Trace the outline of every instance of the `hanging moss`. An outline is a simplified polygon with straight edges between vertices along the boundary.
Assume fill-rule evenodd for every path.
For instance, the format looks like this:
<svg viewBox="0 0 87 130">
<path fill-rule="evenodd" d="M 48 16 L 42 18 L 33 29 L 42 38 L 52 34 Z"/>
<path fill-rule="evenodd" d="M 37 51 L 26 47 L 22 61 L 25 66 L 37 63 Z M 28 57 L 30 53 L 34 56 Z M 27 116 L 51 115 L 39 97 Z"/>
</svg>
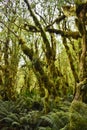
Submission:
<svg viewBox="0 0 87 130">
<path fill-rule="evenodd" d="M 28 48 L 25 41 L 23 40 L 25 39 L 20 38 L 19 41 L 20 46 L 21 44 L 21 48 L 25 55 L 27 55 L 31 61 L 33 58 L 33 52 L 32 47 L 30 50 L 29 46 Z"/>
</svg>

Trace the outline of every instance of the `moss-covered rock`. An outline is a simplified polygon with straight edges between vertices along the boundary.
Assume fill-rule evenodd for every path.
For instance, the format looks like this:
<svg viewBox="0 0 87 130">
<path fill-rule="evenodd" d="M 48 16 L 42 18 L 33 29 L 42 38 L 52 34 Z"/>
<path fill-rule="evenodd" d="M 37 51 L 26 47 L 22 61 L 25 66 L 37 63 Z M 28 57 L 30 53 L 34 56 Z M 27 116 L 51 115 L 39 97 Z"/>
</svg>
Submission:
<svg viewBox="0 0 87 130">
<path fill-rule="evenodd" d="M 73 101 L 71 105 L 70 112 L 70 130 L 87 130 L 87 105 L 86 104 L 79 101 Z"/>
</svg>

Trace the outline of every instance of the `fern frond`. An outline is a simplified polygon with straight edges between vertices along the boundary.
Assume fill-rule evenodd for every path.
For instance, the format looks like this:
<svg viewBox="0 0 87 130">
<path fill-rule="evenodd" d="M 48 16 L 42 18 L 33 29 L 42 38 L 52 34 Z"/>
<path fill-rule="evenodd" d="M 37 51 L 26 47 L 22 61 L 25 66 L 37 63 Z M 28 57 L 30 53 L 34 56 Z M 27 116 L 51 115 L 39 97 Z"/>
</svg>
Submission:
<svg viewBox="0 0 87 130">
<path fill-rule="evenodd" d="M 13 123 L 12 121 L 12 126 L 15 127 L 20 127 L 20 123 L 14 121 Z"/>
<path fill-rule="evenodd" d="M 13 121 L 14 120 L 8 117 L 4 117 L 1 121 L 0 119 L 0 122 L 11 124 Z"/>
<path fill-rule="evenodd" d="M 51 119 L 51 117 L 50 119 L 48 115 L 46 116 L 42 116 L 41 118 L 45 123 L 46 121 L 48 125 L 51 126 L 53 123 Z"/>
<path fill-rule="evenodd" d="M 38 130 L 54 130 L 52 128 L 48 127 L 39 127 Z"/>
<path fill-rule="evenodd" d="M 0 119 L 1 119 L 7 116 L 8 114 L 8 112 L 0 111 Z"/>
<path fill-rule="evenodd" d="M 16 114 L 12 113 L 11 113 L 7 116 L 10 118 L 15 121 L 19 122 L 19 119 Z"/>
<path fill-rule="evenodd" d="M 2 112 L 6 114 L 8 114 L 8 109 L 7 111 L 6 107 L 4 107 L 0 106 L 0 112 Z"/>
<path fill-rule="evenodd" d="M 40 127 L 42 123 L 42 126 L 43 124 L 42 122 L 44 122 L 45 125 L 46 123 L 46 126 L 48 126 L 52 128 L 52 130 L 57 130 L 64 127 L 68 122 L 68 113 L 62 112 L 50 112 L 49 114 L 41 117 L 42 120 L 41 124 L 40 122 Z"/>
<path fill-rule="evenodd" d="M 23 117 L 20 118 L 20 123 L 23 124 L 27 124 L 29 119 L 28 120 L 27 116 Z"/>
</svg>

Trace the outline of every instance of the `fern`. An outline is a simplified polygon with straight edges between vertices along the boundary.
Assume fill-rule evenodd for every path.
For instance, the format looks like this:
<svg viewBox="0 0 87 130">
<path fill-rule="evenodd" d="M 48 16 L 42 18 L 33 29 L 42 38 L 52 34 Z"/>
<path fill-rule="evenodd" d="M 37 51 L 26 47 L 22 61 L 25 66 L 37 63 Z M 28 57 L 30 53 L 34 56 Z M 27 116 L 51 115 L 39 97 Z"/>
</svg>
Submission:
<svg viewBox="0 0 87 130">
<path fill-rule="evenodd" d="M 20 123 L 18 122 L 13 121 L 12 123 L 12 127 L 20 127 Z"/>
<path fill-rule="evenodd" d="M 52 128 L 48 127 L 39 127 L 38 130 L 54 130 Z"/>
<path fill-rule="evenodd" d="M 2 123 L 6 123 L 11 124 L 13 121 L 13 119 L 8 117 L 5 117 L 1 120 L 0 121 Z"/>
<path fill-rule="evenodd" d="M 37 105 L 39 104 L 37 100 L 35 103 L 35 99 L 21 97 L 14 102 L 10 101 L 0 101 L 1 105 L 0 103 L 0 128 L 1 130 L 7 127 L 12 130 L 12 129 L 19 130 L 17 129 L 21 130 L 19 129 L 27 130 L 31 129 L 32 130 L 58 130 L 64 127 L 68 122 L 68 112 L 64 113 L 66 112 L 62 111 L 58 112 L 57 108 L 55 111 L 51 112 L 47 115 L 43 115 L 42 117 L 42 114 L 45 114 L 39 111 L 35 109 L 36 110 L 32 110 L 32 106 Z"/>
<path fill-rule="evenodd" d="M 68 113 L 60 112 L 50 112 L 49 114 L 41 117 L 41 121 L 42 120 L 40 124 L 39 125 L 39 126 L 43 126 L 44 124 L 45 127 L 48 126 L 51 128 L 53 129 L 51 130 L 59 130 L 59 129 L 64 127 L 68 122 Z M 43 122 L 44 122 L 44 123 L 43 124 Z"/>
<path fill-rule="evenodd" d="M 37 111 L 30 111 L 30 108 L 28 108 L 32 106 L 29 106 L 29 102 L 31 105 L 31 99 L 27 99 L 26 101 L 26 98 L 18 98 L 16 102 L 8 101 L 0 101 L 1 105 L 0 103 L 0 129 L 3 130 L 1 129 L 5 130 L 5 128 L 8 128 L 10 130 L 10 129 L 13 130 L 11 129 L 19 130 L 17 129 L 21 130 L 19 129 L 27 130 L 32 129 L 30 128 L 35 129 L 36 127 L 36 125 L 40 116 L 39 112 Z"/>
<path fill-rule="evenodd" d="M 2 110 L 2 112 L 0 109 L 0 119 L 6 116 L 7 116 L 8 112 L 7 110 L 7 112 Z"/>
<path fill-rule="evenodd" d="M 7 116 L 10 118 L 14 121 L 20 122 L 19 121 L 19 119 L 17 114 L 15 113 L 11 113 Z"/>
</svg>

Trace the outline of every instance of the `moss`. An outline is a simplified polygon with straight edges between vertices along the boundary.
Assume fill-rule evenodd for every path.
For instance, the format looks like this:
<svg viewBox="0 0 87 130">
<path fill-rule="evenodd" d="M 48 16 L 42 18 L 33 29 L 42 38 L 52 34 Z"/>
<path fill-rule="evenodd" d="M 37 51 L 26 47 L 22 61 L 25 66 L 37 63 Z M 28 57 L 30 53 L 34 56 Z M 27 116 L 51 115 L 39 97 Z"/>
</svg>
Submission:
<svg viewBox="0 0 87 130">
<path fill-rule="evenodd" d="M 87 2 L 87 0 L 75 0 L 75 3 L 78 5 L 83 4 Z"/>
<path fill-rule="evenodd" d="M 70 116 L 70 130 L 86 130 L 87 128 L 87 105 L 84 103 L 77 101 L 73 101 L 71 105 L 70 112 L 71 113 Z"/>
</svg>

